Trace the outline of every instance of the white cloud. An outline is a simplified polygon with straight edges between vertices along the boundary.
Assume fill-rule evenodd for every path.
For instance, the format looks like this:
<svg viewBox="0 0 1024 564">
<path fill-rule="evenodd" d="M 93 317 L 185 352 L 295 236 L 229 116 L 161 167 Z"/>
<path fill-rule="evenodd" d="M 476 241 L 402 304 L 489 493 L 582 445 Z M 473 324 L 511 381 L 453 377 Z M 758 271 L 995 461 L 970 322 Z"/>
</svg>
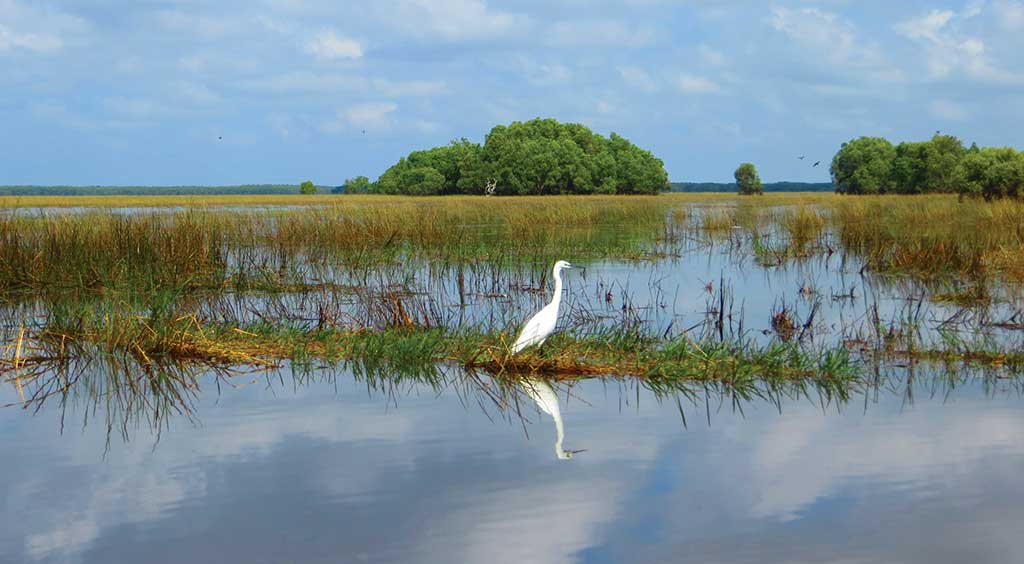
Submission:
<svg viewBox="0 0 1024 564">
<path fill-rule="evenodd" d="M 163 10 L 155 14 L 157 22 L 163 27 L 169 30 L 182 32 L 197 35 L 208 39 L 212 39 L 246 31 L 246 24 L 237 18 L 214 17 L 189 13 L 182 10 Z"/>
<path fill-rule="evenodd" d="M 698 48 L 699 56 L 708 64 L 714 66 L 721 66 L 726 63 L 726 59 L 725 55 L 705 44 L 701 44 Z"/>
<path fill-rule="evenodd" d="M 66 46 L 69 38 L 80 37 L 88 28 L 86 22 L 80 18 L 37 3 L 25 3 L 14 0 L 0 0 L 0 52 L 18 50 L 39 53 L 50 53 L 60 50 Z"/>
<path fill-rule="evenodd" d="M 628 66 L 618 68 L 620 76 L 625 83 L 629 87 L 647 92 L 654 92 L 659 88 L 653 77 L 641 68 Z"/>
<path fill-rule="evenodd" d="M 418 130 L 424 133 L 432 133 L 436 132 L 440 129 L 440 125 L 434 122 L 427 120 L 415 120 L 413 123 L 413 127 Z"/>
<path fill-rule="evenodd" d="M 365 92 L 369 85 L 369 80 L 359 76 L 334 73 L 320 73 L 308 71 L 294 71 L 283 74 L 266 78 L 245 81 L 241 84 L 247 88 L 259 89 L 282 93 L 293 92 L 335 93 L 342 92 Z"/>
<path fill-rule="evenodd" d="M 677 86 L 680 90 L 686 93 L 712 93 L 720 91 L 719 85 L 713 81 L 705 77 L 687 74 L 683 74 L 678 77 Z"/>
<path fill-rule="evenodd" d="M 389 98 L 410 96 L 421 97 L 426 97 L 436 95 L 445 91 L 446 87 L 444 82 L 435 80 L 421 80 L 397 81 L 386 79 L 374 79 L 372 83 L 375 90 L 384 96 Z"/>
<path fill-rule="evenodd" d="M 196 104 L 205 105 L 217 104 L 222 99 L 219 95 L 211 90 L 206 85 L 190 82 L 180 82 L 175 85 L 175 89 L 181 97 Z"/>
<path fill-rule="evenodd" d="M 1024 2 L 1017 0 L 1002 0 L 994 3 L 993 8 L 996 15 L 996 20 L 1004 29 L 1013 30 L 1019 30 L 1024 28 Z"/>
<path fill-rule="evenodd" d="M 795 10 L 782 7 L 774 7 L 769 22 L 773 28 L 787 35 L 794 44 L 815 57 L 820 58 L 831 67 L 837 67 L 846 72 L 853 70 L 870 73 L 873 79 L 893 75 L 891 68 L 881 50 L 876 44 L 861 39 L 854 24 L 833 13 L 814 8 L 806 8 Z"/>
<path fill-rule="evenodd" d="M 103 102 L 104 106 L 109 112 L 133 119 L 148 119 L 161 110 L 156 103 L 151 100 L 142 98 L 134 98 L 122 96 L 114 96 L 105 99 Z"/>
<path fill-rule="evenodd" d="M 295 123 L 292 117 L 286 114 L 278 113 L 273 113 L 267 116 L 267 122 L 271 129 L 283 138 L 288 139 L 294 134 L 296 128 Z"/>
<path fill-rule="evenodd" d="M 384 20 L 417 37 L 432 36 L 439 36 L 449 40 L 461 40 L 485 38 L 504 35 L 525 29 L 529 24 L 529 19 L 525 16 L 508 12 L 491 10 L 483 0 L 399 0 L 397 7 L 379 5 Z"/>
<path fill-rule="evenodd" d="M 339 36 L 334 30 L 323 30 L 305 44 L 305 50 L 319 59 L 327 61 L 334 60 L 352 60 L 361 58 L 363 54 L 363 48 L 359 42 L 347 37 Z"/>
<path fill-rule="evenodd" d="M 550 31 L 546 34 L 548 42 L 555 45 L 612 45 L 628 47 L 637 47 L 650 44 L 654 38 L 654 32 L 647 28 L 634 28 L 616 20 L 572 20 L 557 22 L 551 26 Z"/>
<path fill-rule="evenodd" d="M 393 124 L 390 116 L 397 110 L 398 106 L 391 102 L 369 102 L 354 105 L 338 110 L 334 121 L 325 125 L 324 129 L 329 132 L 335 132 L 349 127 L 361 129 L 374 130 L 390 129 Z"/>
<path fill-rule="evenodd" d="M 952 20 L 955 14 L 952 10 L 933 10 L 925 15 L 897 25 L 897 30 L 906 36 L 913 39 L 924 39 L 935 42 L 938 42 L 942 40 L 940 33 L 945 26 Z"/>
<path fill-rule="evenodd" d="M 567 67 L 559 63 L 554 62 L 548 63 L 538 62 L 524 56 L 518 56 L 514 59 L 522 70 L 523 74 L 530 83 L 535 85 L 542 86 L 566 83 L 571 79 L 572 73 Z"/>
<path fill-rule="evenodd" d="M 929 112 L 936 118 L 954 121 L 962 121 L 966 120 L 970 117 L 968 112 L 960 105 L 948 100 L 939 99 L 932 102 L 929 106 Z"/>
<path fill-rule="evenodd" d="M 52 35 L 31 33 L 18 33 L 10 29 L 3 25 L 0 25 L 0 51 L 12 49 L 23 49 L 42 53 L 55 51 L 60 49 L 64 45 L 60 38 Z"/>
<path fill-rule="evenodd" d="M 949 10 L 935 10 L 897 25 L 896 30 L 906 37 L 918 43 L 923 47 L 929 73 L 932 78 L 945 78 L 960 72 L 972 78 L 1005 83 L 1015 83 L 1021 81 L 1016 76 L 995 67 L 989 59 L 985 42 L 980 38 L 966 36 L 959 32 L 959 22 L 975 17 L 979 13 L 979 8 L 970 8 L 960 13 Z"/>
</svg>

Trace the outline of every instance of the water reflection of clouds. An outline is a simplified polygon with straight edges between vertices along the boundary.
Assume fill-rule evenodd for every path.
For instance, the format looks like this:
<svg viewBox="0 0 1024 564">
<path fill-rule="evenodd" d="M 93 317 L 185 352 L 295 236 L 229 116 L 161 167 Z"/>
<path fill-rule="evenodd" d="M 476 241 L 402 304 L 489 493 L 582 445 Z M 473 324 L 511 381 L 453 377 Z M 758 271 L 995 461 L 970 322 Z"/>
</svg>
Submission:
<svg viewBox="0 0 1024 564">
<path fill-rule="evenodd" d="M 15 435 L 0 431 L 22 457 L 0 468 L 7 491 L 0 548 L 16 560 L 103 562 L 111 558 L 205 562 L 228 553 L 236 561 L 290 559 L 310 562 L 379 561 L 489 562 L 656 561 L 692 556 L 701 561 L 815 560 L 809 555 L 834 554 L 857 560 L 921 560 L 928 525 L 931 546 L 963 545 L 962 553 L 934 550 L 936 555 L 1013 555 L 1024 487 L 1017 486 L 1024 420 L 1011 400 L 966 399 L 955 406 L 928 399 L 900 414 L 900 398 L 889 397 L 863 414 L 858 407 L 825 414 L 805 402 L 785 402 L 781 417 L 768 405 L 750 406 L 744 419 L 724 408 L 708 428 L 699 414 L 690 413 L 690 430 L 683 430 L 675 405 L 643 397 L 638 413 L 631 404 L 619 411 L 619 393 L 588 382 L 574 391 L 593 405 L 571 400 L 564 410 L 567 437 L 588 453 L 566 463 L 551 456 L 551 419 L 530 416 L 528 442 L 517 423 L 493 422 L 451 392 L 402 397 L 399 408 L 385 408 L 385 400 L 321 385 L 273 394 L 261 389 L 227 392 L 216 407 L 207 399 L 201 409 L 202 428 L 176 422 L 154 450 L 146 440 L 114 445 L 104 461 L 102 426 L 57 437 L 46 415 L 2 414 L 4 424 L 17 419 Z M 966 539 L 937 533 L 955 527 Z M 152 548 L 173 546 L 164 556 Z"/>
<path fill-rule="evenodd" d="M 410 428 L 430 429 L 429 422 L 414 423 L 410 418 L 427 419 L 429 414 L 418 410 L 385 412 L 378 400 L 349 403 L 342 407 L 328 401 L 296 408 L 303 398 L 282 397 L 273 403 L 255 406 L 217 409 L 204 405 L 202 428 L 193 428 L 186 420 L 175 420 L 154 449 L 152 438 L 140 432 L 135 442 L 114 445 L 104 460 L 104 425 L 92 425 L 80 436 L 72 426 L 64 437 L 57 437 L 46 412 L 32 419 L 37 427 L 25 424 L 17 439 L 29 446 L 29 453 L 49 454 L 37 445 L 48 445 L 61 454 L 46 461 L 22 459 L 20 464 L 0 469 L 0 474 L 10 486 L 8 504 L 13 514 L 23 513 L 32 515 L 31 523 L 25 523 L 25 549 L 32 558 L 74 553 L 95 539 L 106 528 L 122 523 L 141 522 L 157 519 L 188 501 L 200 500 L 208 495 L 206 470 L 225 461 L 272 459 L 291 437 L 304 437 L 323 443 L 369 445 L 365 457 L 353 459 L 343 473 L 345 480 L 325 478 L 319 482 L 330 488 L 330 496 L 358 495 L 372 490 L 378 478 L 376 466 L 412 467 L 411 453 L 402 448 L 373 448 L 377 446 L 404 442 Z M 330 473 L 330 468 L 309 468 L 313 480 L 320 471 Z M 227 395 L 225 404 L 238 399 Z M 254 389 L 254 396 L 265 395 Z"/>
<path fill-rule="evenodd" d="M 797 518 L 801 510 L 819 499 L 835 493 L 856 481 L 884 480 L 888 482 L 911 484 L 924 475 L 933 475 L 934 481 L 953 480 L 959 474 L 970 474 L 986 456 L 994 454 L 1003 457 L 1024 454 L 1024 419 L 1012 411 L 992 410 L 981 413 L 971 410 L 960 414 L 954 405 L 939 412 L 930 409 L 910 411 L 899 415 L 864 417 L 858 414 L 824 416 L 811 407 L 802 406 L 789 409 L 786 417 L 770 422 L 764 432 L 746 445 L 753 454 L 752 467 L 760 496 L 750 510 L 753 517 Z"/>
</svg>

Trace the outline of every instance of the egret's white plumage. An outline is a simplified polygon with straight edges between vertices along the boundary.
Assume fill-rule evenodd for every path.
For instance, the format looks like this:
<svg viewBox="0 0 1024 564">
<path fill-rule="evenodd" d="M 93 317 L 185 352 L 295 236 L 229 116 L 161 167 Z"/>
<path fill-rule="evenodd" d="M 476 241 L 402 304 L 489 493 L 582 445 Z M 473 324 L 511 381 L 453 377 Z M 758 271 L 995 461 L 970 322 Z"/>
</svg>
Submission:
<svg viewBox="0 0 1024 564">
<path fill-rule="evenodd" d="M 552 387 L 545 381 L 533 378 L 524 378 L 520 383 L 528 395 L 537 403 L 538 407 L 553 418 L 556 426 L 556 437 L 555 448 L 556 456 L 560 459 L 567 459 L 572 458 L 574 454 L 582 451 L 576 451 L 563 449 L 562 444 L 564 437 L 564 427 L 557 395 Z"/>
<path fill-rule="evenodd" d="M 557 322 L 562 292 L 562 284 L 561 271 L 573 267 L 569 262 L 562 260 L 556 263 L 553 268 L 553 276 L 555 281 L 554 294 L 551 301 L 531 318 L 524 326 L 510 352 L 515 354 L 529 347 L 542 344 L 554 329 Z"/>
</svg>

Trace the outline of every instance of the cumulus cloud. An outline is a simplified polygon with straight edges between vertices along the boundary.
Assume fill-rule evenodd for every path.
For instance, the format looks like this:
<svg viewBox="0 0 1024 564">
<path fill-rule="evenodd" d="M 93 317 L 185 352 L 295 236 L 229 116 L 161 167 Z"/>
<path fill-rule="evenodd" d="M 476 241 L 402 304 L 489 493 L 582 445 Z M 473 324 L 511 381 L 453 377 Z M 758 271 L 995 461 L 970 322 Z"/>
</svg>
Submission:
<svg viewBox="0 0 1024 564">
<path fill-rule="evenodd" d="M 337 131 L 348 127 L 377 130 L 388 129 L 393 125 L 391 116 L 398 108 L 397 104 L 390 102 L 369 102 L 352 105 L 337 111 L 335 120 L 324 127 L 328 131 Z"/>
<path fill-rule="evenodd" d="M 1024 3 L 1019 0 L 1002 0 L 994 3 L 993 8 L 996 15 L 996 21 L 1005 29 L 1016 31 L 1024 28 Z"/>
<path fill-rule="evenodd" d="M 61 50 L 67 44 L 66 37 L 82 35 L 88 27 L 81 18 L 51 8 L 29 3 L 24 3 L 13 0 L 0 0 L 0 53 L 17 50 L 36 53 L 51 53 Z"/>
<path fill-rule="evenodd" d="M 524 76 L 529 83 L 540 86 L 546 86 L 565 83 L 570 80 L 572 73 L 566 66 L 556 62 L 539 62 L 525 56 L 519 56 L 514 59 L 521 69 Z"/>
<path fill-rule="evenodd" d="M 363 77 L 349 74 L 317 72 L 305 70 L 298 70 L 273 76 L 243 81 L 242 84 L 245 88 L 270 91 L 280 93 L 303 92 L 325 94 L 335 94 L 349 92 L 366 92 L 369 83 L 367 79 Z"/>
<path fill-rule="evenodd" d="M 555 45 L 611 45 L 627 47 L 638 47 L 650 44 L 654 38 L 654 33 L 650 28 L 629 26 L 618 20 L 598 19 L 594 20 L 576 20 L 562 21 L 554 23 L 547 34 L 548 42 Z"/>
<path fill-rule="evenodd" d="M 695 94 L 706 93 L 712 93 L 720 91 L 719 85 L 710 79 L 702 76 L 687 74 L 681 74 L 676 81 L 677 86 L 682 92 Z"/>
<path fill-rule="evenodd" d="M 384 3 L 378 4 L 383 20 L 417 37 L 437 36 L 449 40 L 465 40 L 501 36 L 523 30 L 530 24 L 529 18 L 521 14 L 491 9 L 483 0 L 399 0 L 396 4 Z"/>
<path fill-rule="evenodd" d="M 914 41 L 923 47 L 929 73 L 932 78 L 945 78 L 956 73 L 962 73 L 972 78 L 1000 82 L 1020 82 L 1012 73 L 996 68 L 989 59 L 985 42 L 979 38 L 965 35 L 959 29 L 959 24 L 978 15 L 980 8 L 968 7 L 964 12 L 958 13 L 951 10 L 932 10 L 927 13 L 898 24 L 895 29 L 907 38 Z"/>
<path fill-rule="evenodd" d="M 31 33 L 18 33 L 0 24 L 0 51 L 12 49 L 23 49 L 38 52 L 49 52 L 58 50 L 64 45 L 60 38 L 52 35 Z"/>
<path fill-rule="evenodd" d="M 698 52 L 702 60 L 706 63 L 713 66 L 723 66 L 726 62 L 726 58 L 724 54 L 716 50 L 705 44 L 698 45 Z"/>
<path fill-rule="evenodd" d="M 318 59 L 327 61 L 336 60 L 352 60 L 361 58 L 363 54 L 363 48 L 359 42 L 350 38 L 338 35 L 334 30 L 324 30 L 315 35 L 312 39 L 305 44 L 305 50 Z"/>
<path fill-rule="evenodd" d="M 160 26 L 167 30 L 196 35 L 208 39 L 215 39 L 228 35 L 245 31 L 246 27 L 240 18 L 233 18 L 212 16 L 175 9 L 176 10 L 164 10 L 156 13 L 155 17 Z"/>
<path fill-rule="evenodd" d="M 188 82 L 180 82 L 176 84 L 175 91 L 184 99 L 200 105 L 209 105 L 218 103 L 222 99 L 219 95 L 203 84 Z"/>
<path fill-rule="evenodd" d="M 371 82 L 377 92 L 386 97 L 392 98 L 403 97 L 427 97 L 439 94 L 445 91 L 446 87 L 444 81 L 434 80 L 411 80 L 405 81 L 401 80 L 375 79 Z"/>
<path fill-rule="evenodd" d="M 657 82 L 651 75 L 641 68 L 632 66 L 625 66 L 618 69 L 620 76 L 625 84 L 629 87 L 647 92 L 655 92 L 658 88 Z"/>
<path fill-rule="evenodd" d="M 103 101 L 104 106 L 109 112 L 126 117 L 137 119 L 147 119 L 152 117 L 161 111 L 159 105 L 150 99 L 121 96 L 112 96 Z"/>
<path fill-rule="evenodd" d="M 822 57 L 830 66 L 839 67 L 845 70 L 876 70 L 887 65 L 886 61 L 880 49 L 874 43 L 864 40 L 853 23 L 833 13 L 815 8 L 792 9 L 781 7 L 776 7 L 771 10 L 770 24 L 776 30 L 786 35 L 803 50 L 814 53 L 815 57 Z"/>
</svg>

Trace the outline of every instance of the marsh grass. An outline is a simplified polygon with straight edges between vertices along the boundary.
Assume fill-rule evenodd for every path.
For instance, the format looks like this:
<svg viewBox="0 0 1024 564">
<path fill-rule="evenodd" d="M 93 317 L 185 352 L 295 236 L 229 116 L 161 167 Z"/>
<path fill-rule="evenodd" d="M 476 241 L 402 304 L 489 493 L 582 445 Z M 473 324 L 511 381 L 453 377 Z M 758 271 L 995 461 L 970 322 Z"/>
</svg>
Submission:
<svg viewBox="0 0 1024 564">
<path fill-rule="evenodd" d="M 725 195 L 672 195 L 660 197 L 428 198 L 338 198 L 298 211 L 251 212 L 196 209 L 168 213 L 37 215 L 0 214 L 0 292 L 8 304 L 30 294 L 45 295 L 45 310 L 28 332 L 40 360 L 95 353 L 126 356 L 144 367 L 172 361 L 217 366 L 273 366 L 285 361 L 352 362 L 371 370 L 399 370 L 448 363 L 486 371 L 533 372 L 555 375 L 609 375 L 739 382 L 754 377 L 793 379 L 850 373 L 856 366 L 841 350 L 808 351 L 799 343 L 752 344 L 741 333 L 693 340 L 676 335 L 645 335 L 626 319 L 606 332 L 593 330 L 555 337 L 543 351 L 509 359 L 504 353 L 512 324 L 467 325 L 449 320 L 443 306 L 464 302 L 467 291 L 523 291 L 547 285 L 546 272 L 553 260 L 572 256 L 577 261 L 656 259 L 678 253 L 694 232 L 730 240 L 729 253 L 752 253 L 764 267 L 831 252 L 833 239 L 876 272 L 925 278 L 948 276 L 970 278 L 976 290 L 992 280 L 1024 275 L 1024 205 L 1016 202 L 962 202 L 946 196 L 847 198 L 831 195 L 786 195 L 741 199 Z M 292 322 L 283 302 L 251 319 L 203 305 L 228 292 L 264 295 L 322 293 L 324 299 L 298 302 L 310 322 Z M 1002 362 L 1010 351 L 957 345 L 935 349 L 933 358 Z M 918 350 L 907 347 L 909 328 L 878 325 L 871 350 L 889 354 Z M 435 298 L 444 285 L 417 285 L 416 278 L 424 270 L 435 281 L 457 279 L 457 292 Z M 339 303 L 339 295 L 348 295 L 357 306 L 358 320 Z M 541 272 L 539 279 L 508 272 Z M 720 325 L 726 308 L 717 308 Z"/>
<path fill-rule="evenodd" d="M 993 276 L 1024 281 L 1024 202 L 1009 200 L 990 202 L 974 200 L 957 201 L 954 196 L 890 196 L 866 198 L 842 198 L 832 208 L 832 224 L 843 247 L 848 251 L 865 257 L 871 268 L 881 272 L 908 273 L 927 277 L 956 275 L 971 279 Z"/>
<path fill-rule="evenodd" d="M 821 208 L 816 208 L 805 205 L 786 209 L 779 214 L 780 216 L 777 220 L 788 235 L 792 244 L 800 248 L 804 248 L 810 243 L 818 241 L 823 234 L 826 225 L 826 221 Z"/>
<path fill-rule="evenodd" d="M 654 198 L 586 199 L 469 200 L 464 198 L 450 201 L 403 199 L 312 208 L 302 212 L 227 213 L 193 210 L 177 213 L 110 214 L 102 213 L 44 216 L 0 215 L 0 291 L 29 290 L 154 290 L 163 288 L 248 290 L 310 282 L 308 274 L 323 266 L 356 270 L 420 260 L 439 265 L 485 262 L 498 267 L 520 264 L 546 264 L 556 257 L 637 259 L 652 250 L 665 231 L 665 209 Z"/>
</svg>

